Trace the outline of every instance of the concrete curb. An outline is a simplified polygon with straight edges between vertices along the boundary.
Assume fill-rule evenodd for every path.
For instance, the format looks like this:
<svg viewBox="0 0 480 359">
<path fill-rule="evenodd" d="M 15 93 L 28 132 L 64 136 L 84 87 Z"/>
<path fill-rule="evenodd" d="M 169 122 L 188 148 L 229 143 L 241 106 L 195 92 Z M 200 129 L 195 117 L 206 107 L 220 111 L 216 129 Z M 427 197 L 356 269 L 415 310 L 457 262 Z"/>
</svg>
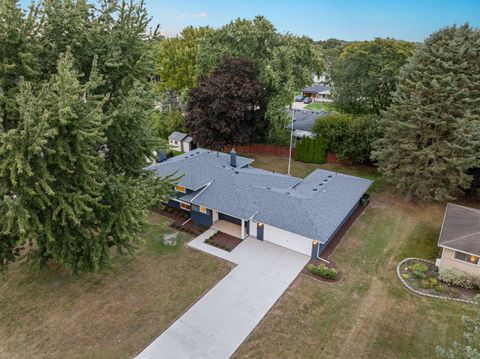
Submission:
<svg viewBox="0 0 480 359">
<path fill-rule="evenodd" d="M 405 287 L 410 290 L 419 295 L 432 298 L 447 300 L 454 301 L 462 303 L 471 304 L 478 304 L 474 301 L 472 301 L 454 298 L 443 296 L 436 295 L 424 293 L 417 290 L 413 288 L 402 278 L 400 273 L 400 269 L 404 263 L 408 261 L 413 260 L 419 261 L 427 263 L 434 264 L 433 262 L 424 259 L 411 257 L 403 260 L 398 264 L 396 270 L 397 276 Z"/>
</svg>

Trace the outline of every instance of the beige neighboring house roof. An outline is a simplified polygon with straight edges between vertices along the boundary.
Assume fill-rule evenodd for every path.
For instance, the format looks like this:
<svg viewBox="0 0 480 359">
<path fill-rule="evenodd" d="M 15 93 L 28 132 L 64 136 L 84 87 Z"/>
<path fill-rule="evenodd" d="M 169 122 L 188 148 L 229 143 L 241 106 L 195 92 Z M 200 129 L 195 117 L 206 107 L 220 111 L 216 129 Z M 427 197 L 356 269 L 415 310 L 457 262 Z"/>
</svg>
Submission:
<svg viewBox="0 0 480 359">
<path fill-rule="evenodd" d="M 445 215 L 438 243 L 439 246 L 446 247 L 474 255 L 480 256 L 480 210 L 448 203 L 446 209 Z"/>
</svg>

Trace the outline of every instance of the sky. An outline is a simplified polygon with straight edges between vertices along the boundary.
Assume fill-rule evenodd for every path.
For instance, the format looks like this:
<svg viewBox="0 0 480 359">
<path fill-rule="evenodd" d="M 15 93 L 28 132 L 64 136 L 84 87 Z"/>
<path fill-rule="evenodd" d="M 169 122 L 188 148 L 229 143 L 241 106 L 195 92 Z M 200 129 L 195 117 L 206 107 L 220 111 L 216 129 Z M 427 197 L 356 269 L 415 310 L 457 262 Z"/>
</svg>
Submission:
<svg viewBox="0 0 480 359">
<path fill-rule="evenodd" d="M 351 41 L 356 40 L 370 40 L 376 37 L 388 37 L 412 41 L 422 41 L 431 33 L 445 26 L 468 22 L 475 27 L 480 27 L 480 0 L 312 0 L 306 1 L 290 0 L 145 0 L 149 14 L 152 16 L 152 28 L 159 24 L 161 32 L 167 36 L 176 36 L 186 25 L 219 27 L 239 17 L 251 19 L 257 15 L 262 15 L 269 19 L 280 32 L 288 32 L 299 35 L 306 35 L 316 40 L 335 38 Z M 21 5 L 29 4 L 31 0 L 20 0 Z"/>
<path fill-rule="evenodd" d="M 275 0 L 146 0 L 148 11 L 153 18 L 152 24 L 160 23 L 161 31 L 168 36 L 174 36 L 186 25 L 202 26 L 207 25 L 218 27 L 225 24 L 238 17 L 250 19 L 257 15 L 263 15 L 271 21 L 279 31 L 309 36 L 316 40 L 335 38 L 346 40 L 370 40 L 376 37 L 389 37 L 413 41 L 423 41 L 429 34 L 447 25 L 469 23 L 473 26 L 480 27 L 480 0 L 313 0 L 307 1 Z"/>
</svg>

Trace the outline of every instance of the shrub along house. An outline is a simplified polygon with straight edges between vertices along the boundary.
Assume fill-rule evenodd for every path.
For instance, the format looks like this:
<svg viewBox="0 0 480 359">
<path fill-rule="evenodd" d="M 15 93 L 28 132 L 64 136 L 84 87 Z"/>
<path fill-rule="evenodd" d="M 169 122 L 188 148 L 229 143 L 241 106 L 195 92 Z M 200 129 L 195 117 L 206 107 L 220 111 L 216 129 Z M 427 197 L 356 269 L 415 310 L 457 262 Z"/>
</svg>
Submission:
<svg viewBox="0 0 480 359">
<path fill-rule="evenodd" d="M 229 154 L 202 149 L 197 149 L 188 153 L 174 157 L 162 163 L 152 165 L 147 168 L 154 171 L 160 176 L 165 176 L 175 173 L 183 176 L 176 187 L 176 195 L 168 201 L 168 205 L 189 212 L 191 221 L 219 230 L 242 239 L 250 236 L 262 241 L 267 241 L 316 258 L 350 216 L 354 213 L 365 193 L 371 184 L 370 180 L 323 170 L 316 170 L 304 179 L 284 175 L 250 167 L 252 159 L 237 156 L 234 150 Z"/>
<path fill-rule="evenodd" d="M 442 248 L 441 257 L 437 259 L 436 265 L 440 271 L 449 268 L 453 268 L 467 273 L 476 277 L 480 277 L 480 210 L 448 203 L 446 209 L 442 226 L 438 242 L 438 246 Z"/>
</svg>

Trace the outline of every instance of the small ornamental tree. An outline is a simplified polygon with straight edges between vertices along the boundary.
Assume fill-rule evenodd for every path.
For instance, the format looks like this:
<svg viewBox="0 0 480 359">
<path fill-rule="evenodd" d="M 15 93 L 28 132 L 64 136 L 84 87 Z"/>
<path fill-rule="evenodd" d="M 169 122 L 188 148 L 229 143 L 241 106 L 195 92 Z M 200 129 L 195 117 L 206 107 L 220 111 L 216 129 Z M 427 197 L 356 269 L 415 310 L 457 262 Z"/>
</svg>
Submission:
<svg viewBox="0 0 480 359">
<path fill-rule="evenodd" d="M 252 142 L 262 137 L 268 125 L 265 119 L 266 101 L 266 95 L 264 87 L 257 78 L 257 69 L 252 61 L 244 59 L 225 58 L 223 62 L 208 76 L 201 78 L 198 86 L 190 91 L 186 120 L 186 126 L 189 132 L 198 144 L 205 147 L 220 150 L 227 145 L 238 145 Z"/>
<path fill-rule="evenodd" d="M 443 29 L 431 35 L 417 52 L 401 73 L 393 103 L 384 115 L 384 136 L 376 143 L 373 157 L 378 163 L 381 173 L 400 190 L 406 192 L 408 198 L 417 197 L 426 200 L 444 201 L 453 199 L 458 191 L 469 187 L 473 178 L 467 173 L 470 168 L 480 167 L 480 60 L 480 31 L 465 25 L 460 27 L 454 26 Z"/>
</svg>

